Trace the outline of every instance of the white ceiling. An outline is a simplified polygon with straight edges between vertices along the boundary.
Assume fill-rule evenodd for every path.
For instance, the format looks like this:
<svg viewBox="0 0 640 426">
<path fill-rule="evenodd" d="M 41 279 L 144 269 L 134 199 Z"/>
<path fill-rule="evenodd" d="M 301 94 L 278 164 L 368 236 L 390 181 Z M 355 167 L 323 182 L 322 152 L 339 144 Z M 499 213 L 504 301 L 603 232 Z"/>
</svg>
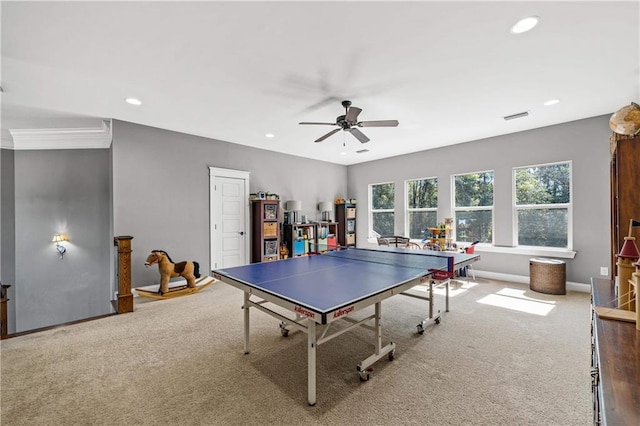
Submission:
<svg viewBox="0 0 640 426">
<path fill-rule="evenodd" d="M 640 10 L 638 1 L 608 2 L 480 2 L 307 2 L 38 2 L 2 2 L 2 130 L 32 126 L 69 126 L 69 117 L 112 118 L 216 139 L 346 165 L 611 113 L 640 98 Z M 343 131 L 319 143 L 312 142 L 334 127 L 297 125 L 301 121 L 332 122 L 345 111 L 339 103 L 345 98 L 362 109 L 359 120 L 399 119 L 398 128 L 362 128 L 371 141 L 365 145 Z M 510 34 L 510 28 L 518 19 L 535 14 L 542 20 L 533 31 L 518 35 Z M 502 116 L 528 111 L 528 117 L 507 121 Z M 144 103 L 137 108 L 124 102 L 125 97 L 137 97 Z M 562 100 L 556 106 L 543 106 L 543 102 L 555 98 Z M 354 153 L 363 148 L 371 150 L 365 154 Z"/>
</svg>

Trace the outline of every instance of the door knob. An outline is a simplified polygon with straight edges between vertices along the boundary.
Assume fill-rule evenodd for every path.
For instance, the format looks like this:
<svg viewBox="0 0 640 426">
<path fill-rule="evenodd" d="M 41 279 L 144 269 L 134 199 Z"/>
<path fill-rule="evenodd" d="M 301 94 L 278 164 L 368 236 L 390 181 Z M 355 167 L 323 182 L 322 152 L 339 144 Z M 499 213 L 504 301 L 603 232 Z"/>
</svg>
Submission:
<svg viewBox="0 0 640 426">
<path fill-rule="evenodd" d="M 239 231 L 239 233 L 241 236 L 245 234 L 244 233 L 243 231 Z"/>
</svg>

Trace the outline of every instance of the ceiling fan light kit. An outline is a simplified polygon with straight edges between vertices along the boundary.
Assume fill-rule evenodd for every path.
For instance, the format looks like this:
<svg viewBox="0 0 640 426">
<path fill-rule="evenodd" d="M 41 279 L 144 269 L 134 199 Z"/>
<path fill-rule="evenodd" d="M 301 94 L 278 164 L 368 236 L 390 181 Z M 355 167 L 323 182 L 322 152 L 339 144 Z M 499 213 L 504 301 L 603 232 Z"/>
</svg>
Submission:
<svg viewBox="0 0 640 426">
<path fill-rule="evenodd" d="M 331 131 L 314 141 L 317 143 L 321 142 L 341 130 L 349 132 L 362 143 L 366 143 L 371 140 L 357 128 L 360 127 L 397 127 L 400 123 L 396 120 L 359 121 L 358 122 L 358 117 L 362 110 L 361 108 L 350 106 L 353 104 L 348 100 L 342 101 L 342 105 L 345 109 L 345 114 L 337 117 L 335 123 L 321 122 L 300 122 L 299 125 L 323 125 L 338 126 L 338 128 Z"/>
</svg>

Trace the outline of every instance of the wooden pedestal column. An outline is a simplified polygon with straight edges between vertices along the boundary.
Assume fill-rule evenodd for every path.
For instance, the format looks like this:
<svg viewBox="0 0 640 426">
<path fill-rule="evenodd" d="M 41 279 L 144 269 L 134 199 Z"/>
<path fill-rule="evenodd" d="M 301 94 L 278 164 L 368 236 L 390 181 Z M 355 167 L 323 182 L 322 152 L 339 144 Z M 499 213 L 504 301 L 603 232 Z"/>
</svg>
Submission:
<svg viewBox="0 0 640 426">
<path fill-rule="evenodd" d="M 114 243 L 118 248 L 118 289 L 117 312 L 119 314 L 130 312 L 133 312 L 133 295 L 131 292 L 131 244 L 132 236 L 119 236 L 114 238 Z"/>
<path fill-rule="evenodd" d="M 8 324 L 7 319 L 8 315 L 7 310 L 7 303 L 9 300 L 7 296 L 7 290 L 11 285 L 2 285 L 0 282 L 0 339 L 6 338 L 8 333 Z"/>
</svg>

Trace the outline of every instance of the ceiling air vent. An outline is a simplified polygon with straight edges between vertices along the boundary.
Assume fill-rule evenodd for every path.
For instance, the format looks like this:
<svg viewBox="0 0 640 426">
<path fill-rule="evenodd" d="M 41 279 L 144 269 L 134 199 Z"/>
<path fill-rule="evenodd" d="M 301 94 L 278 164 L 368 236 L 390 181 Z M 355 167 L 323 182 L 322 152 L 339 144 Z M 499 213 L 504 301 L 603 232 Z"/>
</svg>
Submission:
<svg viewBox="0 0 640 426">
<path fill-rule="evenodd" d="M 356 151 L 357 154 L 362 154 L 370 151 L 367 149 L 363 149 L 361 150 Z"/>
<path fill-rule="evenodd" d="M 512 115 L 504 116 L 504 120 L 510 120 L 525 117 L 529 115 L 530 114 L 526 111 L 524 112 L 517 113 Z"/>
</svg>

